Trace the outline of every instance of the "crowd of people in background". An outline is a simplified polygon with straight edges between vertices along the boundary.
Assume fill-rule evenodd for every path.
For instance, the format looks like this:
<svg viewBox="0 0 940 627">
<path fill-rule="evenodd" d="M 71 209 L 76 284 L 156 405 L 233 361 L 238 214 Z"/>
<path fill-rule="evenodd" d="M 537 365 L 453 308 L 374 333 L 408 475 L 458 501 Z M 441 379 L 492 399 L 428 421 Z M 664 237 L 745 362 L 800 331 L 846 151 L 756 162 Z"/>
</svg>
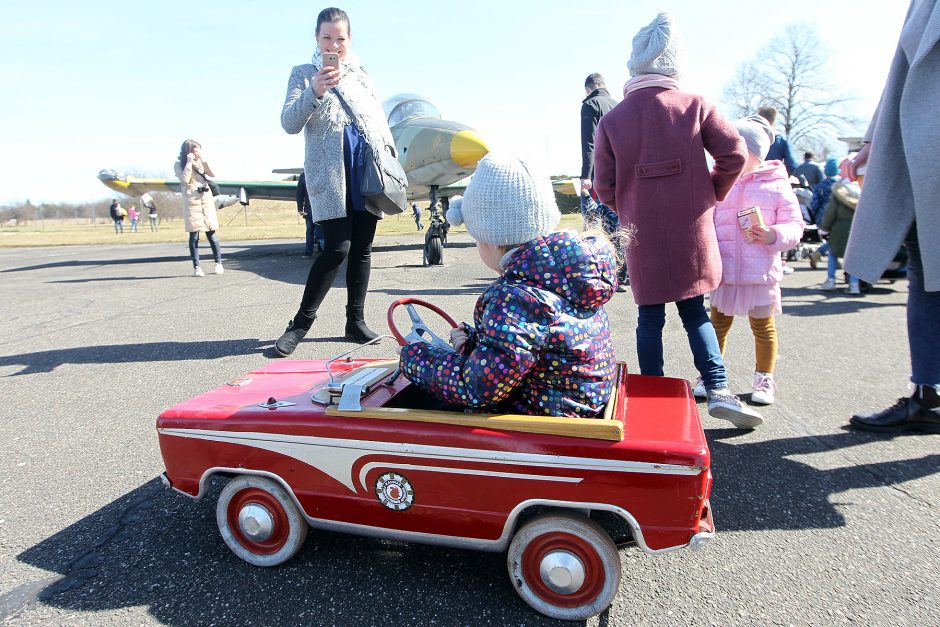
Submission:
<svg viewBox="0 0 940 627">
<path fill-rule="evenodd" d="M 137 200 L 140 204 L 140 210 L 135 204 L 131 203 L 126 207 L 122 206 L 117 199 L 113 200 L 109 208 L 109 217 L 113 224 L 116 234 L 124 234 L 124 223 L 126 219 L 130 221 L 130 232 L 138 233 L 138 221 L 145 210 L 149 221 L 150 231 L 155 232 L 159 230 L 159 215 L 153 198 L 149 193 L 145 193 Z"/>
<path fill-rule="evenodd" d="M 782 311 L 780 281 L 788 269 L 779 255 L 800 243 L 808 223 L 824 242 L 809 255 L 812 267 L 827 255 L 827 278 L 819 289 L 836 290 L 839 259 L 847 256 L 847 295 L 862 295 L 862 280 L 876 282 L 902 245 L 907 249 L 910 290 L 908 315 L 914 394 L 883 411 L 851 417 L 855 428 L 876 431 L 922 430 L 940 432 L 940 291 L 937 212 L 931 204 L 938 184 L 932 153 L 940 136 L 928 130 L 930 105 L 940 93 L 936 75 L 940 68 L 922 48 L 929 34 L 940 30 L 935 0 L 912 0 L 885 92 L 860 151 L 839 162 L 830 156 L 821 168 L 810 151 L 797 166 L 788 138 L 774 130 L 777 112 L 772 106 L 759 107 L 757 114 L 736 122 L 736 133 L 705 100 L 682 91 L 677 79 L 679 58 L 671 14 L 661 14 L 634 37 L 623 101 L 614 107 L 600 75 L 591 73 L 584 85 L 588 96 L 582 103 L 582 205 L 586 221 L 610 213 L 640 234 L 627 255 L 631 288 L 638 307 L 637 348 L 640 373 L 663 376 L 662 332 L 666 304 L 674 303 L 687 333 L 699 377 L 694 391 L 707 399 L 709 413 L 744 428 L 759 425 L 763 418 L 728 390 L 723 357 L 728 332 L 734 315 L 747 315 L 755 340 L 756 359 L 750 401 L 757 404 L 771 404 L 777 387 L 772 374 L 779 348 L 773 315 Z M 872 149 L 881 147 L 876 193 L 860 191 Z M 914 93 L 920 108 L 910 106 L 902 119 L 900 93 Z M 931 225 L 932 240 L 918 234 L 918 222 Z M 711 319 L 705 316 L 704 296 L 710 297 Z M 803 208 L 792 187 L 804 188 Z M 857 228 L 856 213 L 866 216 L 865 227 Z M 920 257 L 921 249 L 929 249 L 928 264 Z M 709 169 L 704 154 L 711 155 L 714 165 Z M 935 36 L 926 43 L 935 48 Z"/>
</svg>

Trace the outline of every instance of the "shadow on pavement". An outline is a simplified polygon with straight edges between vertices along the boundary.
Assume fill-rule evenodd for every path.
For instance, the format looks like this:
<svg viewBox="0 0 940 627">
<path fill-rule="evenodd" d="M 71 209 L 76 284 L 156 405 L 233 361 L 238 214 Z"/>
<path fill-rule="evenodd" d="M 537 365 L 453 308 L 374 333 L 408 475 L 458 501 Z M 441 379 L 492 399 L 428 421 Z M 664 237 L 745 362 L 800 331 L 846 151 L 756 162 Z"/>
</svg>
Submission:
<svg viewBox="0 0 940 627">
<path fill-rule="evenodd" d="M 89 346 L 0 356 L 0 366 L 23 366 L 23 369 L 9 376 L 49 372 L 64 364 L 111 364 L 137 362 L 209 360 L 232 356 L 263 352 L 264 347 L 270 345 L 273 340 L 264 340 L 252 338 L 221 341 L 169 342 Z"/>
<path fill-rule="evenodd" d="M 890 307 L 905 307 L 907 302 L 884 302 L 874 301 L 869 297 L 891 294 L 896 291 L 887 288 L 875 287 L 859 296 L 848 295 L 841 291 L 826 292 L 815 288 L 792 288 L 782 287 L 783 310 L 786 315 L 801 316 L 831 316 L 857 312 L 866 309 Z M 825 300 L 818 300 L 822 296 Z"/>
<path fill-rule="evenodd" d="M 32 582 L 26 585 L 32 593 L 9 599 L 17 589 L 0 597 L 0 606 L 10 618 L 26 604 L 39 602 L 67 610 L 94 611 L 146 606 L 155 619 L 168 625 L 211 624 L 403 624 L 466 623 L 471 616 L 474 624 L 565 624 L 537 615 L 517 597 L 506 575 L 505 556 L 378 540 L 312 530 L 302 551 L 288 563 L 272 569 L 253 567 L 239 560 L 225 546 L 216 529 L 214 507 L 223 480 L 213 480 L 205 497 L 196 502 L 163 488 L 159 480 L 154 479 L 16 556 L 19 561 L 62 576 L 50 583 Z M 846 525 L 831 496 L 850 489 L 895 484 L 939 471 L 940 456 L 822 470 L 786 458 L 793 455 L 826 452 L 870 442 L 870 438 L 852 432 L 737 444 L 731 440 L 741 434 L 738 430 L 709 430 L 716 484 L 712 495 L 719 531 L 832 528 Z"/>
<path fill-rule="evenodd" d="M 714 477 L 714 486 L 711 498 L 719 531 L 754 530 L 790 530 L 832 528 L 845 526 L 845 519 L 830 498 L 835 494 L 853 489 L 886 486 L 924 477 L 940 472 L 940 455 L 890 462 L 858 464 L 827 470 L 822 470 L 787 457 L 823 453 L 871 443 L 873 437 L 851 430 L 836 434 L 791 438 L 735 444 L 733 438 L 742 436 L 742 431 L 734 429 L 707 430 Z"/>
<path fill-rule="evenodd" d="M 347 625 L 466 624 L 470 616 L 475 624 L 571 625 L 539 616 L 518 598 L 507 576 L 504 554 L 482 553 L 391 542 L 311 530 L 303 549 L 288 563 L 270 569 L 254 567 L 235 557 L 223 542 L 216 528 L 214 507 L 221 481 L 213 485 L 205 497 L 197 502 L 165 489 L 157 478 L 18 555 L 20 562 L 63 575 L 14 607 L 7 607 L 8 618 L 25 605 L 39 602 L 54 607 L 87 612 L 144 606 L 159 623 L 171 625 L 332 624 Z"/>
</svg>

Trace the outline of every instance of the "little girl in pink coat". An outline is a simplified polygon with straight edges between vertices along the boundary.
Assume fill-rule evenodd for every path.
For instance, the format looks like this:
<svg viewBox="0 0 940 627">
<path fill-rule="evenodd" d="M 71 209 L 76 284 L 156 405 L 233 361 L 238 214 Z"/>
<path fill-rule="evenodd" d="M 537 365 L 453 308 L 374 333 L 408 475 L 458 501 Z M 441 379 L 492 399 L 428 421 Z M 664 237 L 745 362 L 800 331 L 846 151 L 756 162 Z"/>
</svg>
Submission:
<svg viewBox="0 0 940 627">
<path fill-rule="evenodd" d="M 774 314 L 782 312 L 780 284 L 783 274 L 781 252 L 793 248 L 799 242 L 805 226 L 797 199 L 791 188 L 784 165 L 779 161 L 762 161 L 774 137 L 774 131 L 762 117 L 753 116 L 737 121 L 736 126 L 748 147 L 748 162 L 730 192 L 715 207 L 714 217 L 722 265 L 722 283 L 711 293 L 711 317 L 723 355 L 734 316 L 747 315 L 755 340 L 756 363 L 753 378 L 752 403 L 773 404 L 775 384 L 773 378 L 778 346 Z M 753 207 L 759 208 L 763 223 L 742 228 L 738 212 Z"/>
</svg>

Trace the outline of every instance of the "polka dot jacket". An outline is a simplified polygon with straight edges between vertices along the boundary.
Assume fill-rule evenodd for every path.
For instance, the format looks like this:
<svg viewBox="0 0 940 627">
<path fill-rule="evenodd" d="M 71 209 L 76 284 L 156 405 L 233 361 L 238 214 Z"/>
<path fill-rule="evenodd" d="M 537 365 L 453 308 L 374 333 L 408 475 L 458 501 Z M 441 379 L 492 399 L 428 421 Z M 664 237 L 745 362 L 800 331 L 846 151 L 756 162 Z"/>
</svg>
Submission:
<svg viewBox="0 0 940 627">
<path fill-rule="evenodd" d="M 567 232 L 559 232 L 521 244 L 503 263 L 504 273 L 480 297 L 475 305 L 474 326 L 463 355 L 418 342 L 402 348 L 400 361 L 404 375 L 422 389 L 448 403 L 488 411 L 575 417 L 598 417 L 609 399 L 616 365 L 607 316 L 603 306 L 616 291 L 616 264 L 613 250 L 608 242 Z"/>
</svg>

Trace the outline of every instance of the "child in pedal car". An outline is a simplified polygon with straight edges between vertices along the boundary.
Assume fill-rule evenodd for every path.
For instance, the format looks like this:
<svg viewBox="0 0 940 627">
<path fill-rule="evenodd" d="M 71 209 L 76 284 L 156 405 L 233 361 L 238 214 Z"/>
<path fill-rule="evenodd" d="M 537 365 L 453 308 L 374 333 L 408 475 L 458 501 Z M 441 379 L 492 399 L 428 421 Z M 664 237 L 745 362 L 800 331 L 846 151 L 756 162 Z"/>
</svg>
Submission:
<svg viewBox="0 0 940 627">
<path fill-rule="evenodd" d="M 488 411 L 575 417 L 599 417 L 609 399 L 616 366 L 608 319 L 603 305 L 612 298 L 617 286 L 617 255 L 603 233 L 557 232 L 560 215 L 549 178 L 536 173 L 527 162 L 510 156 L 489 154 L 480 162 L 462 200 L 453 199 L 446 217 L 453 226 L 465 224 L 484 263 L 501 275 L 476 302 L 473 325 L 462 324 L 451 332 L 451 340 L 458 352 L 451 352 L 419 342 L 402 347 L 400 362 L 404 375 L 425 391 L 451 404 Z"/>
</svg>

